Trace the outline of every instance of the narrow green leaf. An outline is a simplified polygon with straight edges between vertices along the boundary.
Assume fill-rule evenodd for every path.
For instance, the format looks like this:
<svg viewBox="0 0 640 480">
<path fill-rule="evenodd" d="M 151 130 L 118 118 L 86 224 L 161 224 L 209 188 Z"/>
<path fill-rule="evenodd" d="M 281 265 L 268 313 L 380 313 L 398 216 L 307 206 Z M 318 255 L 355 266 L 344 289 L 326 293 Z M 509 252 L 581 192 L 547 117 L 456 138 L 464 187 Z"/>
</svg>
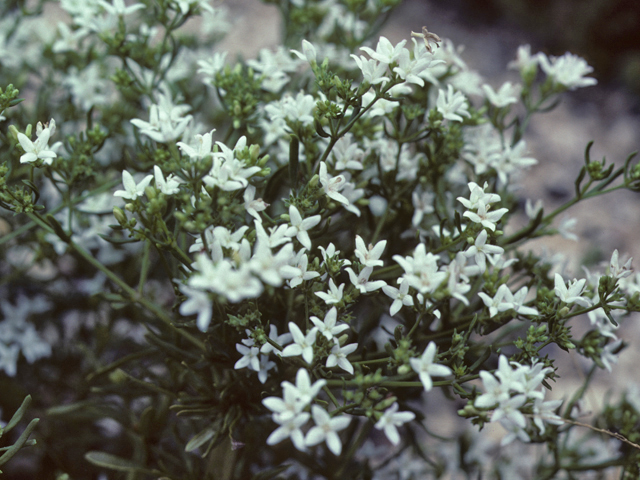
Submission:
<svg viewBox="0 0 640 480">
<path fill-rule="evenodd" d="M 101 467 L 113 470 L 125 472 L 136 472 L 145 473 L 151 475 L 158 475 L 160 472 L 149 470 L 138 464 L 130 460 L 119 457 L 105 452 L 97 451 L 90 451 L 85 454 L 85 459 L 92 464 Z"/>
<path fill-rule="evenodd" d="M 20 436 L 14 445 L 11 446 L 0 458 L 0 466 L 4 464 L 12 458 L 26 443 L 30 435 L 35 428 L 40 419 L 36 418 L 29 423 L 27 427 Z"/>
<path fill-rule="evenodd" d="M 185 447 L 185 452 L 191 452 L 197 449 L 204 444 L 210 440 L 216 434 L 216 430 L 213 425 L 210 425 L 197 434 L 191 438 Z"/>
<path fill-rule="evenodd" d="M 8 432 L 14 428 L 22 419 L 32 400 L 31 396 L 27 395 L 24 399 L 20 407 L 16 411 L 9 422 L 7 424 L 2 430 L 3 434 Z"/>
</svg>

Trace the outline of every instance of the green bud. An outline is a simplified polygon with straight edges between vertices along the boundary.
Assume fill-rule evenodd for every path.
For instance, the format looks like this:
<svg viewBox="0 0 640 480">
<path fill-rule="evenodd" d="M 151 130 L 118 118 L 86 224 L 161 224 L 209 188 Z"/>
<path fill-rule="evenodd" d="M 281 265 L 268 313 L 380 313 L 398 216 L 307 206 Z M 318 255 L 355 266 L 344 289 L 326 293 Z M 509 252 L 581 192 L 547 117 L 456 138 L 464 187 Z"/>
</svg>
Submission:
<svg viewBox="0 0 640 480">
<path fill-rule="evenodd" d="M 310 179 L 308 184 L 310 188 L 315 188 L 318 184 L 319 180 L 319 176 L 318 174 L 314 174 L 314 176 Z"/>
<path fill-rule="evenodd" d="M 264 155 L 258 162 L 258 166 L 261 166 L 259 167 L 264 168 L 266 165 L 270 157 L 268 154 L 266 155 Z"/>
<path fill-rule="evenodd" d="M 260 150 L 260 146 L 255 144 L 254 144 L 249 147 L 249 152 L 250 158 L 253 163 L 255 163 L 258 161 Z"/>
<path fill-rule="evenodd" d="M 131 212 L 134 212 L 135 210 L 135 205 L 134 207 L 133 203 L 128 203 L 126 204 L 125 205 L 125 209 Z"/>
<path fill-rule="evenodd" d="M 118 207 L 114 207 L 113 210 L 113 214 L 115 218 L 121 226 L 123 226 L 127 223 L 127 219 L 126 215 L 123 210 Z"/>
<path fill-rule="evenodd" d="M 398 374 L 400 375 L 404 375 L 408 373 L 412 370 L 410 366 L 405 364 L 398 367 Z"/>
<path fill-rule="evenodd" d="M 12 124 L 13 125 L 9 125 L 9 133 L 12 138 L 17 142 L 17 135 L 19 132 L 16 126 Z"/>
<path fill-rule="evenodd" d="M 111 382 L 115 384 L 121 385 L 127 381 L 127 376 L 125 372 L 121 369 L 119 368 L 110 373 L 108 377 Z"/>
<path fill-rule="evenodd" d="M 145 188 L 145 193 L 149 200 L 152 200 L 156 198 L 156 190 L 154 187 L 148 186 L 146 187 Z"/>
</svg>

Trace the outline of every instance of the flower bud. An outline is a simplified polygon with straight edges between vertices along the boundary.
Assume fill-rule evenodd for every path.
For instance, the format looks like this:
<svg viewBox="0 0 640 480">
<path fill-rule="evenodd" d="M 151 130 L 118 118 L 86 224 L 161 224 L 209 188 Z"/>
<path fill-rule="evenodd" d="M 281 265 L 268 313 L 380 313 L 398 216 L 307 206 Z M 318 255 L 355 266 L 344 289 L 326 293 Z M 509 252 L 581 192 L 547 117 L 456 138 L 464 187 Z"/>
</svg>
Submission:
<svg viewBox="0 0 640 480">
<path fill-rule="evenodd" d="M 148 187 L 145 187 L 145 193 L 149 200 L 152 200 L 156 198 L 156 189 L 150 186 L 146 186 Z"/>
<path fill-rule="evenodd" d="M 314 175 L 309 181 L 309 187 L 314 188 L 318 185 L 319 180 L 319 176 L 318 174 L 314 174 Z"/>
<path fill-rule="evenodd" d="M 115 218 L 121 226 L 125 226 L 127 222 L 127 218 L 126 215 L 123 210 L 116 206 L 116 207 L 113 208 L 113 214 Z"/>
</svg>

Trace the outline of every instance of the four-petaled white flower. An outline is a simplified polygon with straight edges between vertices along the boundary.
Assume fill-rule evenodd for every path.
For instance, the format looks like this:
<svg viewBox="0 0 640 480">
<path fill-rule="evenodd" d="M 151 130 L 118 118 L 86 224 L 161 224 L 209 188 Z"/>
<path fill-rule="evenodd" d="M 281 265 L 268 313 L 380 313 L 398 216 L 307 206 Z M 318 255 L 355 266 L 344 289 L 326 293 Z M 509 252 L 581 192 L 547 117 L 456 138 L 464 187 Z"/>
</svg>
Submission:
<svg viewBox="0 0 640 480">
<path fill-rule="evenodd" d="M 337 321 L 337 311 L 336 307 L 332 307 L 325 315 L 324 322 L 317 317 L 313 316 L 310 319 L 317 329 L 317 331 L 323 335 L 328 340 L 332 340 L 335 336 L 349 328 L 347 324 L 336 325 Z"/>
<path fill-rule="evenodd" d="M 298 240 L 307 250 L 311 250 L 311 241 L 307 231 L 319 224 L 322 218 L 321 215 L 317 215 L 303 219 L 302 218 L 298 210 L 294 205 L 290 205 L 289 210 L 289 214 L 291 226 L 286 230 L 285 234 L 290 237 L 295 236 Z"/>
<path fill-rule="evenodd" d="M 375 425 L 375 428 L 379 430 L 383 430 L 388 439 L 393 445 L 397 445 L 400 441 L 400 436 L 398 432 L 397 427 L 401 426 L 406 423 L 410 422 L 415 419 L 415 414 L 412 412 L 398 412 L 399 406 L 397 402 L 392 405 L 386 410 Z"/>
<path fill-rule="evenodd" d="M 487 255 L 496 254 L 503 254 L 505 250 L 501 247 L 492 245 L 486 243 L 488 234 L 484 228 L 475 240 L 474 245 L 470 246 L 463 254 L 468 257 L 474 256 L 477 265 L 482 273 L 486 270 L 486 259 Z"/>
<path fill-rule="evenodd" d="M 180 182 L 176 180 L 172 174 L 165 179 L 163 175 L 162 171 L 158 166 L 154 166 L 154 170 L 155 184 L 158 189 L 165 195 L 171 195 L 175 194 L 179 192 L 179 188 Z"/>
<path fill-rule="evenodd" d="M 436 376 L 441 377 L 450 375 L 454 372 L 447 366 L 434 363 L 436 352 L 436 345 L 432 340 L 428 345 L 420 358 L 410 358 L 410 364 L 414 371 L 419 374 L 419 378 L 423 385 L 426 392 L 430 391 L 433 387 L 433 382 L 430 376 Z"/>
<path fill-rule="evenodd" d="M 56 126 L 55 122 L 52 118 L 47 126 L 43 127 L 42 123 L 38 122 L 36 129 L 37 138 L 33 143 L 24 133 L 18 133 L 17 138 L 21 146 L 25 152 L 20 158 L 20 163 L 29 163 L 34 162 L 39 159 L 43 160 L 44 164 L 51 165 L 54 159 L 58 155 L 51 149 L 57 146 L 49 147 L 48 143 L 50 138 L 55 132 Z"/>
<path fill-rule="evenodd" d="M 586 308 L 591 306 L 589 299 L 581 296 L 586 286 L 586 279 L 569 281 L 568 288 L 561 275 L 556 272 L 554 282 L 555 282 L 555 286 L 554 290 L 557 297 L 562 301 L 568 304 L 575 303 Z"/>
<path fill-rule="evenodd" d="M 403 306 L 413 306 L 414 304 L 413 297 L 408 294 L 409 282 L 405 280 L 401 282 L 399 289 L 388 285 L 382 287 L 383 292 L 388 296 L 394 300 L 391 305 L 389 315 L 394 316 Z"/>
<path fill-rule="evenodd" d="M 337 433 L 347 427 L 351 421 L 351 417 L 347 415 L 343 415 L 332 417 L 321 407 L 317 405 L 312 405 L 311 408 L 313 419 L 316 425 L 310 429 L 306 436 L 305 441 L 306 446 L 313 446 L 325 441 L 330 451 L 336 456 L 340 455 L 342 449 L 342 445 L 339 437 Z"/>
<path fill-rule="evenodd" d="M 352 375 L 354 373 L 354 369 L 352 365 L 347 358 L 348 355 L 354 352 L 357 348 L 358 344 L 349 344 L 342 347 L 337 343 L 332 347 L 331 352 L 326 361 L 326 366 L 329 368 L 336 366 L 338 366 Z"/>
<path fill-rule="evenodd" d="M 373 281 L 369 281 L 369 278 L 373 270 L 373 267 L 366 267 L 362 269 L 360 273 L 356 275 L 356 273 L 349 267 L 345 269 L 348 273 L 351 282 L 362 294 L 374 291 L 383 287 L 387 283 L 382 280 Z"/>
<path fill-rule="evenodd" d="M 339 303 L 343 297 L 343 292 L 346 284 L 342 284 L 339 286 L 337 288 L 334 282 L 330 277 L 329 282 L 329 293 L 323 292 L 315 292 L 315 294 L 323 300 L 324 300 L 327 305 L 331 305 Z"/>
<path fill-rule="evenodd" d="M 294 322 L 289 322 L 289 329 L 294 343 L 285 347 L 282 353 L 282 357 L 297 356 L 301 355 L 304 360 L 309 364 L 311 364 L 313 360 L 313 346 L 316 340 L 317 328 L 314 327 L 308 331 L 306 335 L 304 335 L 298 326 Z"/>
<path fill-rule="evenodd" d="M 258 212 L 265 210 L 269 205 L 261 198 L 255 199 L 256 188 L 252 185 L 248 185 L 243 195 L 244 202 L 244 206 L 245 210 L 259 222 L 262 223 L 262 220 Z"/>
<path fill-rule="evenodd" d="M 632 268 L 631 266 L 632 262 L 632 258 L 629 258 L 625 264 L 621 268 L 619 265 L 619 256 L 617 248 L 613 253 L 610 261 L 609 270 L 609 275 L 613 276 L 614 278 L 619 279 L 626 278 L 632 274 Z"/>
<path fill-rule="evenodd" d="M 134 200 L 140 196 L 144 195 L 145 188 L 149 185 L 154 176 L 152 175 L 148 175 L 136 185 L 136 183 L 132 175 L 124 169 L 122 175 L 122 180 L 125 190 L 118 190 L 114 192 L 114 196 L 121 197 L 125 199 Z"/>
<path fill-rule="evenodd" d="M 481 199 L 478 203 L 477 212 L 468 211 L 464 212 L 463 216 L 468 218 L 475 223 L 479 223 L 492 231 L 495 231 L 496 224 L 508 210 L 507 208 L 501 208 L 494 211 L 489 211 L 489 206 L 485 204 Z"/>
<path fill-rule="evenodd" d="M 335 177 L 330 177 L 327 172 L 327 167 L 325 162 L 320 162 L 319 178 L 320 182 L 326 195 L 332 199 L 344 204 L 348 206 L 350 203 L 348 199 L 343 195 L 339 193 L 346 184 L 346 179 L 342 174 Z"/>
<path fill-rule="evenodd" d="M 387 242 L 386 240 L 380 241 L 374 247 L 371 243 L 367 247 L 363 239 L 358 235 L 356 235 L 356 248 L 354 253 L 364 267 L 368 267 L 383 266 L 383 262 L 380 258 L 386 246 Z"/>
<path fill-rule="evenodd" d="M 362 47 L 359 49 L 364 51 L 372 58 L 382 63 L 389 65 L 395 62 L 399 57 L 407 40 L 403 40 L 394 47 L 386 37 L 381 36 L 376 47 L 376 51 L 374 51 L 368 47 Z"/>
<path fill-rule="evenodd" d="M 436 102 L 436 110 L 442 114 L 444 119 L 452 121 L 462 122 L 463 120 L 462 116 L 469 117 L 472 115 L 468 112 L 467 99 L 463 93 L 459 91 L 454 91 L 454 88 L 450 83 L 446 91 L 442 89 L 439 92 Z"/>
</svg>

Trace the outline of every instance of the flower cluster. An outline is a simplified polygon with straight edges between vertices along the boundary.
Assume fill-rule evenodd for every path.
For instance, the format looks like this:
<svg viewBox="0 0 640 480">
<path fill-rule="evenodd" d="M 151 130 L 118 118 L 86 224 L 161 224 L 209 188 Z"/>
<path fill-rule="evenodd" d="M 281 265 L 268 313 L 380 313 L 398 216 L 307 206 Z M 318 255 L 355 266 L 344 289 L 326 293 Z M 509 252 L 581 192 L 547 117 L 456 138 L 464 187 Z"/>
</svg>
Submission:
<svg viewBox="0 0 640 480">
<path fill-rule="evenodd" d="M 11 383 L 6 392 L 47 389 L 38 407 L 50 417 L 33 458 L 36 479 L 55 470 L 82 479 L 81 462 L 93 464 L 95 476 L 107 469 L 164 478 L 520 478 L 509 468 L 519 449 L 543 444 L 549 456 L 530 454 L 531 469 L 550 477 L 583 469 L 589 453 L 574 443 L 578 407 L 597 369 L 611 371 L 625 345 L 617 329 L 630 313 L 640 310 L 640 276 L 614 251 L 606 269 L 589 268 L 579 279 L 554 257 L 531 250 L 529 240 L 558 234 L 571 238 L 570 220 L 558 216 L 576 203 L 621 188 L 640 191 L 640 168 L 629 158 L 620 169 L 590 160 L 588 148 L 575 184 L 576 197 L 547 213 L 540 202 L 522 198 L 517 182 L 538 161 L 527 152 L 526 129 L 531 116 L 548 110 L 569 90 L 596 84 L 585 60 L 570 54 L 553 58 L 521 46 L 511 67 L 520 77 L 492 87 L 467 65 L 458 46 L 423 27 L 409 42 L 370 37 L 395 1 L 280 1 L 286 22 L 284 43 L 247 60 L 221 51 L 219 41 L 229 28 L 224 6 L 202 1 L 143 2 L 61 0 L 69 19 L 47 38 L 23 33 L 39 31 L 38 15 L 21 16 L 0 6 L 3 21 L 17 21 L 9 36 L 1 28 L 0 82 L 29 90 L 33 76 L 10 73 L 40 71 L 46 87 L 20 106 L 14 86 L 0 92 L 0 120 L 11 125 L 0 139 L 0 196 L 2 236 L 0 366 Z M 638 404 L 628 395 L 595 416 L 599 431 L 612 431 L 637 447 Z M 561 399 L 550 383 L 569 374 L 556 359 L 570 350 L 592 371 L 576 393 Z M 590 462 L 587 469 L 601 472 L 617 464 L 633 475 L 640 455 L 613 451 L 614 457 Z M 455 416 L 454 402 L 463 403 L 451 431 L 434 435 L 433 418 Z M 491 443 L 475 426 L 495 422 L 506 430 L 499 445 Z M 59 424 L 80 426 L 61 443 Z"/>
</svg>

